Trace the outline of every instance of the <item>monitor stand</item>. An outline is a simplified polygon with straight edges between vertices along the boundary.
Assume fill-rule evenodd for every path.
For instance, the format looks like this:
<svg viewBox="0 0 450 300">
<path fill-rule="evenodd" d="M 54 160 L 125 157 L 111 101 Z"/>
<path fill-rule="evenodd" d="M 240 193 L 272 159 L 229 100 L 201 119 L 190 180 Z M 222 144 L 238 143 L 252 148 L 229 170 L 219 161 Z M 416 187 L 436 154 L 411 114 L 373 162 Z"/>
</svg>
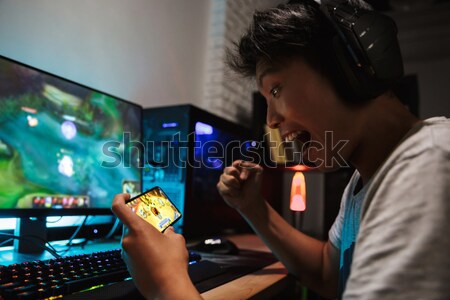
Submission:
<svg viewBox="0 0 450 300">
<path fill-rule="evenodd" d="M 47 238 L 46 217 L 23 217 L 18 219 L 15 230 L 15 235 L 21 237 L 21 239 L 14 239 L 14 245 L 15 251 L 22 253 L 40 253 L 44 252 L 46 242 Z"/>
</svg>

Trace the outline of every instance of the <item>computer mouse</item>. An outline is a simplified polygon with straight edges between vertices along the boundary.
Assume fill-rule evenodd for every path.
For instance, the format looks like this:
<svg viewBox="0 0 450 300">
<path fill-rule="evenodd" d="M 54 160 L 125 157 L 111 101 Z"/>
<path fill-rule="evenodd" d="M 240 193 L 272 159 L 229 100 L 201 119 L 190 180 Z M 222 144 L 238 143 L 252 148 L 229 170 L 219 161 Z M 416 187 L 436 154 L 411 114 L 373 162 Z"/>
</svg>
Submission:
<svg viewBox="0 0 450 300">
<path fill-rule="evenodd" d="M 226 254 L 235 255 L 239 253 L 239 248 L 231 241 L 227 239 L 223 238 L 208 238 L 191 247 L 192 250 L 202 252 L 217 254 Z"/>
</svg>

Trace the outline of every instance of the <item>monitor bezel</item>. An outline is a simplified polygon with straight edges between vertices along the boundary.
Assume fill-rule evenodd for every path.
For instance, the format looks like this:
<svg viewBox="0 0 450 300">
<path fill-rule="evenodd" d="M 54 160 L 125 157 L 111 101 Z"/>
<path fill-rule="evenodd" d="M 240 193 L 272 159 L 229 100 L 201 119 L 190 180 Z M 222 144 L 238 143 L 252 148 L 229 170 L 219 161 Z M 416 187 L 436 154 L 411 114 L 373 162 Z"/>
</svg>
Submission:
<svg viewBox="0 0 450 300">
<path fill-rule="evenodd" d="M 89 215 L 111 215 L 112 213 L 111 208 L 67 208 L 63 209 L 47 208 L 0 208 L 0 218 L 12 218 L 33 217 L 56 216 L 66 216 Z M 140 130 L 139 141 L 142 142 L 143 134 L 143 124 L 142 120 L 143 112 L 143 106 L 139 104 L 130 101 L 88 86 L 49 72 L 10 58 L 0 54 L 0 58 L 27 68 L 69 83 L 97 92 L 134 106 L 138 108 L 140 112 Z M 142 170 L 141 166 L 138 166 L 139 170 L 139 181 L 142 189 Z M 143 154 L 142 151 L 139 153 L 140 165 L 143 161 Z"/>
</svg>

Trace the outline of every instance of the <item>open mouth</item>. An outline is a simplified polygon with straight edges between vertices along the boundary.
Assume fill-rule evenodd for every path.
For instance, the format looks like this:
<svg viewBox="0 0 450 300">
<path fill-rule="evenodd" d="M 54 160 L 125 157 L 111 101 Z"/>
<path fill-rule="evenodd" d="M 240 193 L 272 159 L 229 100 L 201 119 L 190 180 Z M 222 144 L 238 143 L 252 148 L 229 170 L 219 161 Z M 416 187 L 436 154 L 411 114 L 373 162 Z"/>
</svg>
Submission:
<svg viewBox="0 0 450 300">
<path fill-rule="evenodd" d="M 308 157 L 308 149 L 311 143 L 312 136 L 309 132 L 305 130 L 300 131 L 292 132 L 285 136 L 285 142 L 290 144 L 294 153 L 294 161 L 296 161 L 296 164 L 302 164 L 309 165 L 307 155 Z"/>
<path fill-rule="evenodd" d="M 291 132 L 290 134 L 286 135 L 285 140 L 287 142 L 293 142 L 296 149 L 296 152 L 301 152 L 303 153 L 307 149 L 309 145 L 309 141 L 311 140 L 311 135 L 308 131 L 302 130 L 301 131 Z"/>
</svg>

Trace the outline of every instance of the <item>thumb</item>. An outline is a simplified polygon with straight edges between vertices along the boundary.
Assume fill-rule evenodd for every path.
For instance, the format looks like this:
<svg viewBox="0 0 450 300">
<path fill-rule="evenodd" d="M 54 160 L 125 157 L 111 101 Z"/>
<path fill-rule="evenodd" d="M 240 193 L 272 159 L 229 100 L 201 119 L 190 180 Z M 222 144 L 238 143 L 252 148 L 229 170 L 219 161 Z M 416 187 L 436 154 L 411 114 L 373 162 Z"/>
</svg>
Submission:
<svg viewBox="0 0 450 300">
<path fill-rule="evenodd" d="M 164 232 L 164 234 L 169 236 L 175 234 L 176 234 L 174 228 L 171 226 L 169 226 Z"/>
<path fill-rule="evenodd" d="M 254 165 L 250 167 L 244 167 L 241 169 L 240 178 L 240 179 L 244 181 L 250 178 L 257 179 L 260 177 L 263 171 L 263 168 L 259 165 Z"/>
</svg>

